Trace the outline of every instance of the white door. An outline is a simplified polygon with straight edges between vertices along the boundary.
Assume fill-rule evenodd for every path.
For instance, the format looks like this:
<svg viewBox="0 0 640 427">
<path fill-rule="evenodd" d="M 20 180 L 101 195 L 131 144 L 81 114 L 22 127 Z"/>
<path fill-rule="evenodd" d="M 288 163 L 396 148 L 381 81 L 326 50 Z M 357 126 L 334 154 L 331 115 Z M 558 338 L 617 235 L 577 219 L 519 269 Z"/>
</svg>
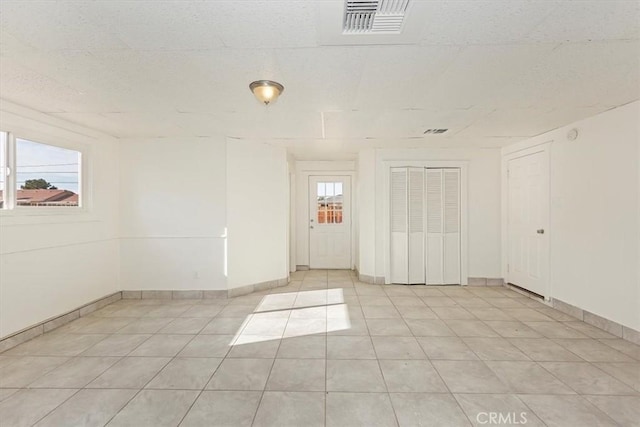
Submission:
<svg viewBox="0 0 640 427">
<path fill-rule="evenodd" d="M 390 251 L 391 283 L 402 284 L 423 284 L 436 285 L 461 283 L 461 213 L 460 168 L 448 168 L 429 169 L 414 167 L 391 168 L 390 205 L 391 230 Z"/>
<path fill-rule="evenodd" d="M 401 168 L 391 168 L 391 185 L 390 189 L 391 207 L 390 211 L 391 221 L 390 255 L 391 267 L 391 282 L 395 284 L 409 284 L 408 219 L 408 196 L 407 192 L 408 186 L 407 178 L 408 172 L 407 167 Z"/>
<path fill-rule="evenodd" d="M 430 285 L 461 284 L 461 215 L 460 168 L 439 168 L 426 170 L 426 228 L 427 232 L 426 239 L 426 283 Z"/>
<path fill-rule="evenodd" d="M 548 271 L 548 200 L 548 158 L 544 151 L 508 160 L 508 226 L 508 254 L 507 277 L 508 282 L 543 296 L 547 295 Z"/>
<path fill-rule="evenodd" d="M 424 212 L 425 198 L 425 168 L 408 167 L 408 228 L 408 284 L 425 284 L 425 266 L 426 262 L 425 251 L 425 236 L 424 232 L 425 218 Z"/>
<path fill-rule="evenodd" d="M 351 217 L 350 206 L 351 202 L 350 189 L 350 176 L 309 176 L 309 200 L 310 204 L 309 233 L 310 255 L 310 267 L 324 269 L 351 269 Z"/>
</svg>

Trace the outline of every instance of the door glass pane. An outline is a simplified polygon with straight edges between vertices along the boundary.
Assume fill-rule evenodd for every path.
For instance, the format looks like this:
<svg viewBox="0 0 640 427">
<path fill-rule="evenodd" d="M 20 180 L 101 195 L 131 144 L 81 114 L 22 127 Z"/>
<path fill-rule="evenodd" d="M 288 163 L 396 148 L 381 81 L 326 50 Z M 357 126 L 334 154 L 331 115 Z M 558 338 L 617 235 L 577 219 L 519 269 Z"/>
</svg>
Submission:
<svg viewBox="0 0 640 427">
<path fill-rule="evenodd" d="M 326 185 L 326 196 L 333 196 L 334 194 L 334 183 L 330 182 L 331 183 L 325 183 Z"/>
<path fill-rule="evenodd" d="M 334 211 L 334 222 L 339 224 L 343 222 L 343 218 L 342 211 L 343 213 L 341 206 Z"/>
<path fill-rule="evenodd" d="M 317 220 L 316 218 L 318 224 L 324 224 L 326 219 L 325 212 L 325 193 L 326 195 L 325 186 L 325 182 L 318 182 L 317 185 Z"/>
<path fill-rule="evenodd" d="M 318 196 L 317 207 L 317 223 L 322 224 L 326 223 L 326 206 L 325 197 L 323 196 Z"/>
<path fill-rule="evenodd" d="M 341 224 L 343 221 L 343 182 L 319 182 L 317 185 L 317 224 Z"/>
</svg>

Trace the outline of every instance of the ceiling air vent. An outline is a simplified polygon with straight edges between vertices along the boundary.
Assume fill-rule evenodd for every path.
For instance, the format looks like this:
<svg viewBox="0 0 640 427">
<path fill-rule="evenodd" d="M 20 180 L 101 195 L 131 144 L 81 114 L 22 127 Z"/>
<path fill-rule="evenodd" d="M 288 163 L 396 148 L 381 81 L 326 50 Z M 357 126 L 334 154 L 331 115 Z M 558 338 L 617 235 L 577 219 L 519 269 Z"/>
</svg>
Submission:
<svg viewBox="0 0 640 427">
<path fill-rule="evenodd" d="M 343 26 L 343 34 L 353 34 L 400 33 L 402 28 L 404 17 L 410 0 L 346 0 L 345 14 Z"/>
<path fill-rule="evenodd" d="M 432 129 L 428 129 L 424 131 L 424 134 L 440 134 L 444 133 L 449 130 L 448 129 L 436 128 Z"/>
</svg>

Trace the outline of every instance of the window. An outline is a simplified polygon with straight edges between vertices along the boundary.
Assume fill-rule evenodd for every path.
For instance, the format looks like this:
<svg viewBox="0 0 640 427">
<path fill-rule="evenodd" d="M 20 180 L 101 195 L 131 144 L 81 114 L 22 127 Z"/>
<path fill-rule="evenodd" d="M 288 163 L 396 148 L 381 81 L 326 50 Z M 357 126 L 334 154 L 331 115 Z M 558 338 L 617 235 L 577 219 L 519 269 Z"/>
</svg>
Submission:
<svg viewBox="0 0 640 427">
<path fill-rule="evenodd" d="M 0 166 L 2 170 L 0 184 L 2 209 L 43 207 L 52 208 L 72 208 L 81 206 L 81 152 L 75 150 L 16 137 L 9 133 L 3 131 L 0 135 L 1 149 Z"/>
<path fill-rule="evenodd" d="M 341 224 L 343 221 L 342 208 L 343 210 L 343 191 L 341 182 L 319 182 L 317 185 L 317 224 Z"/>
</svg>

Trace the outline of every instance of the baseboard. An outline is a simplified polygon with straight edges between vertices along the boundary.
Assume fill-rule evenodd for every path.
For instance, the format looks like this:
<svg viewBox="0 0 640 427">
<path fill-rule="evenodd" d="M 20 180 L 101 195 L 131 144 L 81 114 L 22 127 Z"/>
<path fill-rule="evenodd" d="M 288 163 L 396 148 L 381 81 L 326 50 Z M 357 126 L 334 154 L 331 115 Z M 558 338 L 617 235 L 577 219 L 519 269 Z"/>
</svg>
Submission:
<svg viewBox="0 0 640 427">
<path fill-rule="evenodd" d="M 636 330 L 600 316 L 578 307 L 565 302 L 558 299 L 550 298 L 546 300 L 535 294 L 532 294 L 525 290 L 505 282 L 505 287 L 522 295 L 543 303 L 560 312 L 565 314 L 627 341 L 640 345 L 640 331 Z"/>
<path fill-rule="evenodd" d="M 557 299 L 551 299 L 551 304 L 553 308 L 561 312 L 618 337 L 636 344 L 640 346 L 640 331 L 636 330 L 600 316 L 570 304 Z"/>
<path fill-rule="evenodd" d="M 468 277 L 467 286 L 485 286 L 489 287 L 494 286 L 503 286 L 505 281 L 501 278 L 497 278 L 475 277 Z"/>
<path fill-rule="evenodd" d="M 170 300 L 193 299 L 225 299 L 249 294 L 278 287 L 286 286 L 289 282 L 289 277 L 263 282 L 226 290 L 136 290 L 119 291 L 83 305 L 66 313 L 53 317 L 0 339 L 0 354 L 16 346 L 60 327 L 72 321 L 85 316 L 116 301 L 123 299 L 161 299 Z"/>
<path fill-rule="evenodd" d="M 122 292 L 119 291 L 114 293 L 90 302 L 63 314 L 45 320 L 1 339 L 0 340 L 0 353 L 1 353 L 27 341 L 58 328 L 72 321 L 85 316 L 118 300 L 122 299 Z"/>
<path fill-rule="evenodd" d="M 122 291 L 123 295 L 123 299 L 164 299 L 168 300 L 189 299 L 212 299 L 227 298 L 227 290 L 182 290 L 178 291 L 166 290 L 129 290 L 127 291 Z"/>
<path fill-rule="evenodd" d="M 469 277 L 467 286 L 490 286 L 495 287 L 504 285 L 504 280 L 501 278 L 493 278 L 473 277 Z M 381 276 L 376 277 L 359 273 L 356 268 L 356 274 L 360 281 L 366 283 L 384 285 L 385 283 L 385 278 Z"/>
<path fill-rule="evenodd" d="M 382 276 L 372 276 L 358 273 L 357 277 L 359 281 L 366 283 L 381 285 L 385 285 L 385 278 Z"/>
<path fill-rule="evenodd" d="M 285 286 L 289 283 L 289 277 L 252 284 L 226 290 L 183 290 L 179 291 L 171 290 L 135 290 L 123 291 L 123 299 L 165 299 L 169 300 L 186 299 L 206 299 L 231 298 L 280 287 Z"/>
<path fill-rule="evenodd" d="M 307 265 L 296 265 L 296 271 L 309 271 L 310 269 L 311 268 Z"/>
<path fill-rule="evenodd" d="M 289 283 L 289 278 L 285 277 L 280 279 L 258 283 L 230 289 L 226 292 L 229 299 L 230 298 L 250 294 L 256 292 L 262 291 L 285 286 Z"/>
</svg>

